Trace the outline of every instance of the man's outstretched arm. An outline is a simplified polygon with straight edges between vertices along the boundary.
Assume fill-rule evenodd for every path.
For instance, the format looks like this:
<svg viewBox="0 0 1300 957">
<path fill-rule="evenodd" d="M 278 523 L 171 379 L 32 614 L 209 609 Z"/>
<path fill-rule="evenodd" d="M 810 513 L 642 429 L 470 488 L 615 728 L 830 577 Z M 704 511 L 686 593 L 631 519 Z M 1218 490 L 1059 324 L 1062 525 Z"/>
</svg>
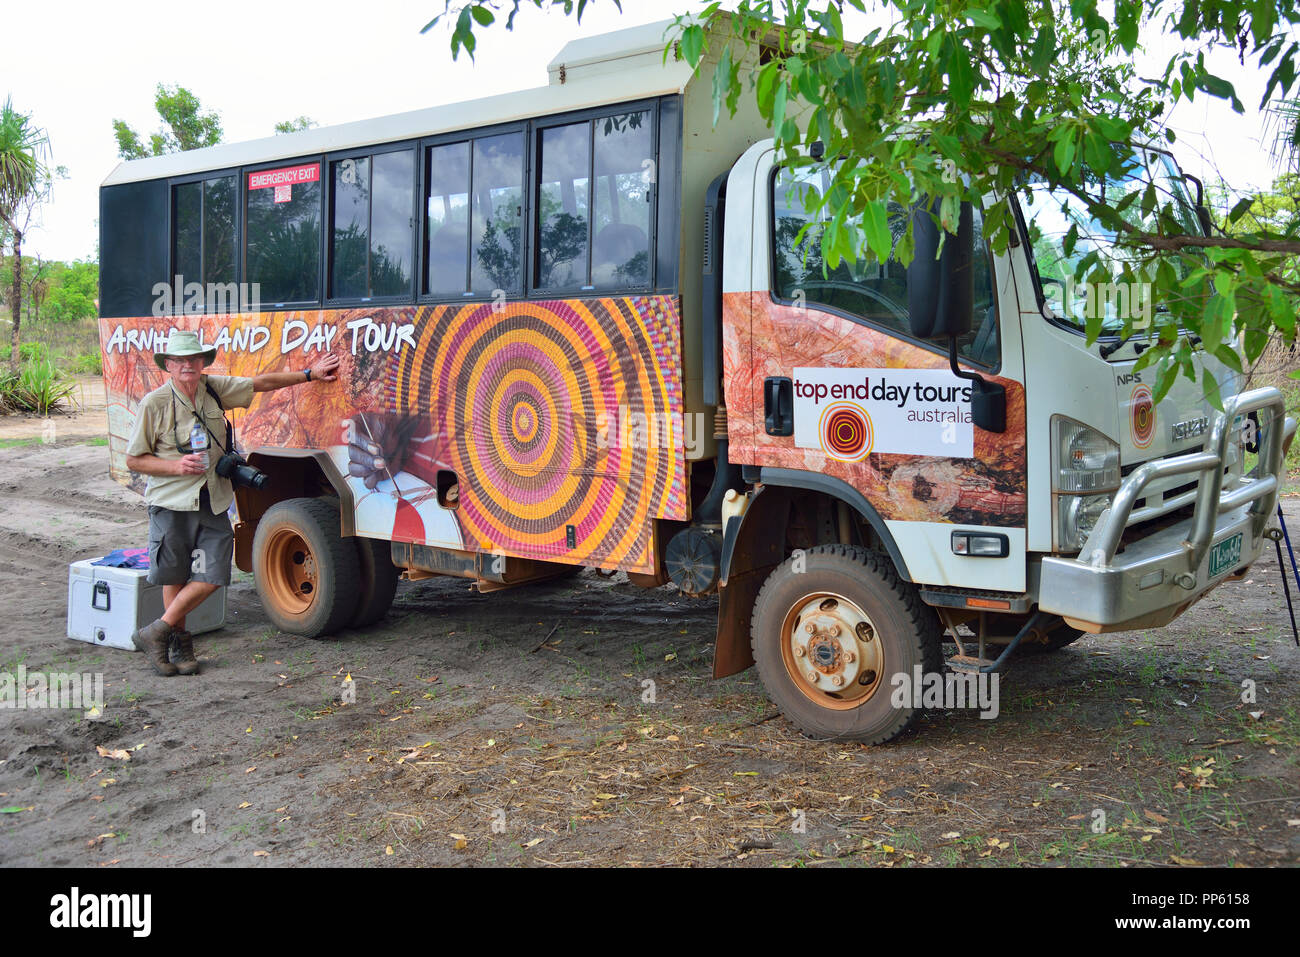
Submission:
<svg viewBox="0 0 1300 957">
<path fill-rule="evenodd" d="M 310 377 L 303 371 L 264 373 L 253 377 L 253 389 L 255 393 L 273 391 L 309 382 L 333 382 L 338 378 L 339 358 L 335 355 L 329 354 L 310 368 Z"/>
</svg>

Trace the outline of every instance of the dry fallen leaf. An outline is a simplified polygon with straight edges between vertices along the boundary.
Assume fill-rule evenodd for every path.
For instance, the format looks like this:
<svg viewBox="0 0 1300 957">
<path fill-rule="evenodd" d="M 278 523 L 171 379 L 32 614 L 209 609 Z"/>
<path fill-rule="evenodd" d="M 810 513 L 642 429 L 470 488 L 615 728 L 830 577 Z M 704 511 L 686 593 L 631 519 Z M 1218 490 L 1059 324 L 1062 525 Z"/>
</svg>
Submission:
<svg viewBox="0 0 1300 957">
<path fill-rule="evenodd" d="M 118 760 L 129 761 L 131 758 L 130 752 L 122 749 L 109 749 L 102 746 L 97 746 L 96 750 L 101 757 L 109 758 Z"/>
<path fill-rule="evenodd" d="M 1168 823 L 1169 819 L 1168 818 L 1146 808 L 1143 813 L 1145 817 L 1157 823 Z"/>
<path fill-rule="evenodd" d="M 1183 857 L 1176 855 L 1171 855 L 1170 860 L 1174 863 L 1183 866 L 1195 867 L 1204 866 L 1202 863 L 1190 858 Z"/>
<path fill-rule="evenodd" d="M 269 857 L 270 855 L 268 851 L 262 850 L 258 850 L 253 852 L 253 857 Z"/>
<path fill-rule="evenodd" d="M 385 850 L 385 855 L 388 856 L 394 855 L 395 851 L 392 845 L 386 845 Z"/>
<path fill-rule="evenodd" d="M 238 809 L 243 809 L 248 808 L 252 806 L 250 802 L 245 801 L 238 805 Z"/>
<path fill-rule="evenodd" d="M 526 849 L 534 847 L 542 842 L 543 839 L 539 838 L 536 838 L 521 845 L 522 848 Z"/>
</svg>

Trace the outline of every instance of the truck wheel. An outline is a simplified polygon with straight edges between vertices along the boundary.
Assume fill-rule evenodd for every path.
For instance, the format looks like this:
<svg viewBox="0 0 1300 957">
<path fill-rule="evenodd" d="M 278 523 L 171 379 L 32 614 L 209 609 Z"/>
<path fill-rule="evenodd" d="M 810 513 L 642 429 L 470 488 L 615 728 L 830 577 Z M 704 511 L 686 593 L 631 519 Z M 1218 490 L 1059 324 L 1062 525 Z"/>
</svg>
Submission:
<svg viewBox="0 0 1300 957">
<path fill-rule="evenodd" d="M 786 717 L 808 736 L 821 739 L 844 739 L 876 744 L 891 740 L 909 728 L 921 710 L 918 702 L 904 708 L 894 706 L 891 676 L 906 673 L 910 685 L 914 667 L 920 665 L 925 673 L 942 671 L 939 620 L 910 584 L 901 581 L 886 556 L 857 546 L 835 545 L 815 547 L 782 563 L 766 580 L 755 603 L 750 640 L 756 664 L 767 692 Z"/>
<path fill-rule="evenodd" d="M 400 570 L 391 562 L 391 543 L 385 540 L 355 537 L 360 571 L 360 593 L 355 613 L 351 621 L 351 627 L 358 628 L 368 627 L 382 619 L 393 601 Z"/>
<path fill-rule="evenodd" d="M 266 613 L 276 627 L 285 632 L 312 638 L 344 628 L 357 610 L 360 591 L 360 569 L 356 545 L 340 536 L 338 508 L 316 497 L 281 501 L 267 510 L 258 523 L 253 545 L 253 568 L 257 589 Z"/>
</svg>

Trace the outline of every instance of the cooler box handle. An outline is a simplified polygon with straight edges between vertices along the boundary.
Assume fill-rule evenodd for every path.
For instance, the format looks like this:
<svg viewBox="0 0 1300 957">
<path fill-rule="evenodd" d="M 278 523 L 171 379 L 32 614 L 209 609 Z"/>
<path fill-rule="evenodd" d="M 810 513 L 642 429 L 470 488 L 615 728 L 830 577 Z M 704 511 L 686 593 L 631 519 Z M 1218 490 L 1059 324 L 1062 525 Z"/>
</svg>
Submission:
<svg viewBox="0 0 1300 957">
<path fill-rule="evenodd" d="M 103 581 L 95 581 L 92 593 L 92 609 L 104 611 L 109 611 L 111 604 L 110 593 L 108 583 Z M 100 598 L 101 594 L 103 599 L 103 605 L 100 604 Z"/>
</svg>

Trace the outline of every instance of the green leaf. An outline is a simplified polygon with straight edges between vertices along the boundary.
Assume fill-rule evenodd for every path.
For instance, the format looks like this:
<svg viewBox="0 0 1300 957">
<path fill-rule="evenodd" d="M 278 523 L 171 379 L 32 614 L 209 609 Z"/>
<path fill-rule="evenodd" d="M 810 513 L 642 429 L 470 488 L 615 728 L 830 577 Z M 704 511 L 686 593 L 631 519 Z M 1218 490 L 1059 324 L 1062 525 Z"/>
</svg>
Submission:
<svg viewBox="0 0 1300 957">
<path fill-rule="evenodd" d="M 1057 40 L 1055 30 L 1052 24 L 1048 23 L 1039 30 L 1035 38 L 1030 57 L 1030 65 L 1033 72 L 1039 76 L 1046 77 L 1053 61 L 1057 50 Z"/>
<path fill-rule="evenodd" d="M 11 806 L 9 807 L 0 808 L 0 813 L 17 813 L 31 810 L 34 808 L 30 807 Z"/>
<path fill-rule="evenodd" d="M 728 97 L 731 87 L 732 60 L 730 44 L 724 48 L 723 53 L 714 72 L 712 90 L 712 119 L 715 128 L 719 120 L 721 109 L 724 102 Z"/>
<path fill-rule="evenodd" d="M 688 64 L 693 67 L 697 65 L 703 52 L 705 34 L 702 25 L 692 25 L 685 28 L 681 36 L 680 43 L 683 57 Z"/>
<path fill-rule="evenodd" d="M 990 30 L 995 30 L 1002 27 L 1002 21 L 993 11 L 980 8 L 972 8 L 965 11 L 965 15 L 974 25 Z"/>
<path fill-rule="evenodd" d="M 1223 411 L 1223 404 L 1219 386 L 1215 378 L 1208 368 L 1203 367 L 1201 371 L 1204 398 L 1217 410 Z"/>
<path fill-rule="evenodd" d="M 1197 87 L 1217 97 L 1230 100 L 1235 112 L 1244 113 L 1244 108 L 1236 95 L 1233 84 L 1228 81 L 1202 70 L 1199 75 Z"/>
<path fill-rule="evenodd" d="M 1153 396 L 1153 401 L 1158 404 L 1168 393 L 1178 375 L 1179 367 L 1176 362 L 1168 361 L 1158 369 Z"/>
<path fill-rule="evenodd" d="M 1232 370 L 1240 374 L 1244 372 L 1238 353 L 1228 343 L 1221 343 L 1213 349 L 1213 355 Z"/>
<path fill-rule="evenodd" d="M 1250 208 L 1254 201 L 1254 197 L 1246 197 L 1234 205 L 1228 216 L 1229 221 L 1234 223 L 1240 219 Z"/>
<path fill-rule="evenodd" d="M 775 90 L 775 86 L 780 66 L 779 61 L 773 60 L 763 66 L 759 73 L 756 83 L 756 95 L 761 114 L 765 116 L 771 116 Z"/>
<path fill-rule="evenodd" d="M 470 8 L 474 19 L 482 26 L 489 26 L 495 21 L 495 17 L 491 10 L 481 5 L 477 5 Z"/>
<path fill-rule="evenodd" d="M 787 87 L 783 81 L 778 81 L 773 101 L 772 118 L 772 125 L 775 131 L 783 131 L 787 101 Z"/>
<path fill-rule="evenodd" d="M 882 262 L 889 258 L 892 247 L 892 239 L 889 228 L 887 204 L 882 201 L 876 201 L 868 204 L 863 211 L 863 224 L 869 248 L 877 255 Z"/>
<path fill-rule="evenodd" d="M 1063 176 L 1068 175 L 1072 168 L 1076 149 L 1074 138 L 1072 134 L 1067 134 L 1057 141 L 1054 150 L 1053 157 L 1058 170 Z"/>
<path fill-rule="evenodd" d="M 1066 257 L 1072 257 L 1078 241 L 1079 235 L 1077 223 L 1072 223 L 1062 241 L 1062 248 Z"/>
</svg>

